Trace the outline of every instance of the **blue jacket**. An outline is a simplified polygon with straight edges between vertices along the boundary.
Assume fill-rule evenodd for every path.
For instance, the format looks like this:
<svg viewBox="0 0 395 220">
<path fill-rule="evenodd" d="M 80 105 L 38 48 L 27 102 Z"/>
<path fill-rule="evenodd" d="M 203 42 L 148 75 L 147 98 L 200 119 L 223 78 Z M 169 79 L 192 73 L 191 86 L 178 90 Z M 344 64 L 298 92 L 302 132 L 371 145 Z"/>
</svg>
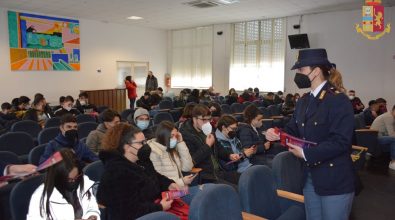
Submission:
<svg viewBox="0 0 395 220">
<path fill-rule="evenodd" d="M 350 156 L 352 147 L 352 139 L 354 127 L 354 117 L 352 105 L 346 95 L 337 91 L 327 82 L 316 97 L 312 97 L 308 94 L 303 96 L 297 103 L 296 109 L 291 119 L 284 129 L 286 132 L 294 136 L 318 143 L 315 147 L 304 149 L 306 173 L 310 172 L 316 193 L 322 196 L 331 195 L 339 195 L 354 192 L 354 181 L 355 175 L 351 158 Z M 309 105 L 310 98 L 312 100 Z"/>
<path fill-rule="evenodd" d="M 62 148 L 72 146 L 76 154 L 80 161 L 87 162 L 91 162 L 95 161 L 99 159 L 97 155 L 92 152 L 87 146 L 86 144 L 80 141 L 78 141 L 74 143 L 69 143 L 69 140 L 66 139 L 62 134 L 63 133 L 59 133 L 57 137 L 53 140 L 52 140 L 47 144 L 44 152 L 40 159 L 40 163 L 44 162 L 47 159 L 54 153 Z"/>
</svg>

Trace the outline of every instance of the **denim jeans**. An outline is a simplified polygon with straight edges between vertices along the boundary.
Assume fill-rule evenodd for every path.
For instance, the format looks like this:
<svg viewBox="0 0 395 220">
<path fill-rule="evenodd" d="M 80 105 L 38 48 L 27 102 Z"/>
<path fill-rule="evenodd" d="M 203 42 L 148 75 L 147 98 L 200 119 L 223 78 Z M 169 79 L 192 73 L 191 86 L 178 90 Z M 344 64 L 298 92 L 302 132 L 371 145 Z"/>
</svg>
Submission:
<svg viewBox="0 0 395 220">
<path fill-rule="evenodd" d="M 346 194 L 338 195 L 325 196 L 321 196 L 315 193 L 310 173 L 309 172 L 303 191 L 304 196 L 305 200 L 305 207 L 307 220 L 347 220 L 351 211 L 354 196 L 354 192 Z"/>
<path fill-rule="evenodd" d="M 395 160 L 395 137 L 387 136 L 382 136 L 378 138 L 378 141 L 381 146 L 382 144 L 382 148 L 384 152 L 390 152 L 391 158 L 393 160 Z"/>
</svg>

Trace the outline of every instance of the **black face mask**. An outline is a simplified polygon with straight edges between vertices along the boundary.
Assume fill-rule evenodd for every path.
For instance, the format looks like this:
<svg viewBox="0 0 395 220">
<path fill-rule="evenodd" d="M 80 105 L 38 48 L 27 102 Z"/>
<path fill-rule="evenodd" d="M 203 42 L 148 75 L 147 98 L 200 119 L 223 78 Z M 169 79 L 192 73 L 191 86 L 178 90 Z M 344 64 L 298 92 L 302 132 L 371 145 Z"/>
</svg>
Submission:
<svg viewBox="0 0 395 220">
<path fill-rule="evenodd" d="M 81 181 L 81 177 L 79 177 L 73 182 L 67 182 L 65 186 L 65 189 L 70 192 L 72 192 L 78 189 L 79 185 Z"/>
<path fill-rule="evenodd" d="M 236 132 L 234 131 L 229 131 L 228 134 L 229 139 L 234 139 L 236 136 Z"/>
<path fill-rule="evenodd" d="M 306 75 L 301 73 L 296 73 L 294 78 L 294 82 L 295 82 L 299 89 L 310 88 L 311 86 L 311 81 L 315 80 L 313 79 L 314 80 L 310 80 L 308 76 L 312 73 L 314 69 L 310 72 L 310 73 Z"/>
<path fill-rule="evenodd" d="M 73 143 L 77 141 L 78 141 L 78 131 L 74 129 L 70 129 L 72 130 L 69 130 L 65 132 L 65 136 L 67 140 Z"/>
<path fill-rule="evenodd" d="M 138 159 L 142 161 L 150 160 L 149 159 L 151 153 L 151 149 L 148 144 L 145 144 L 138 150 L 137 155 Z"/>
</svg>

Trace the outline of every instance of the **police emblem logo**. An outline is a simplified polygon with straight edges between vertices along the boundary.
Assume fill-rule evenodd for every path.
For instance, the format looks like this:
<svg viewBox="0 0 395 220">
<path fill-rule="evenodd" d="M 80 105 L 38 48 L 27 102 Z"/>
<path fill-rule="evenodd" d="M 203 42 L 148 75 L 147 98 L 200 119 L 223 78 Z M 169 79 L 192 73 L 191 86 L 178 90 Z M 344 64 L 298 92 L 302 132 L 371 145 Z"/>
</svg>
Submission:
<svg viewBox="0 0 395 220">
<path fill-rule="evenodd" d="M 378 40 L 387 33 L 390 33 L 391 26 L 389 22 L 385 27 L 384 18 L 384 8 L 381 4 L 381 0 L 365 0 L 365 4 L 362 8 L 362 27 L 361 29 L 360 24 L 356 24 L 355 28 L 358 34 L 359 33 L 365 37 L 370 40 Z M 369 34 L 373 33 L 376 35 Z"/>
</svg>

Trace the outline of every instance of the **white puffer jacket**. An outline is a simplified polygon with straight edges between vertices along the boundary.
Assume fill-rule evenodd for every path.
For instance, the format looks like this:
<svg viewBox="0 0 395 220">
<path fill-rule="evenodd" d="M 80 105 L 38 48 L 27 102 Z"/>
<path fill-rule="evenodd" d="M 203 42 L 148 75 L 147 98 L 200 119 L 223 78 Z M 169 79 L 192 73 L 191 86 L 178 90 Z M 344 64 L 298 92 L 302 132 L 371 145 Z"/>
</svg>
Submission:
<svg viewBox="0 0 395 220">
<path fill-rule="evenodd" d="M 191 156 L 185 142 L 181 142 L 177 144 L 176 149 L 180 157 L 175 156 L 174 158 L 176 163 L 173 162 L 170 156 L 169 152 L 166 151 L 167 148 L 159 143 L 154 139 L 148 141 L 148 145 L 150 146 L 152 151 L 150 155 L 150 159 L 152 162 L 156 171 L 161 174 L 175 181 L 179 186 L 184 186 L 184 183 L 182 179 L 182 172 L 189 172 L 193 168 L 193 164 Z"/>
<path fill-rule="evenodd" d="M 96 200 L 95 196 L 93 195 L 92 188 L 94 182 L 90 180 L 87 176 L 84 176 L 84 189 L 82 195 L 80 193 L 80 187 L 78 187 L 77 192 L 79 199 L 83 212 L 82 219 L 88 219 L 89 216 L 93 215 L 97 217 L 97 220 L 100 220 L 100 212 Z M 70 220 L 75 219 L 74 214 L 74 210 L 71 204 L 70 204 L 65 200 L 60 192 L 55 188 L 54 189 L 50 198 L 50 207 L 52 216 L 54 220 Z M 35 191 L 32 196 L 30 201 L 28 214 L 27 215 L 27 220 L 46 220 L 46 214 L 45 207 L 42 212 L 44 217 L 41 217 L 40 212 L 40 201 L 44 188 L 44 184 L 41 184 Z M 89 200 L 86 194 L 89 191 L 91 195 Z M 44 201 L 45 205 L 46 198 L 45 196 Z"/>
</svg>

